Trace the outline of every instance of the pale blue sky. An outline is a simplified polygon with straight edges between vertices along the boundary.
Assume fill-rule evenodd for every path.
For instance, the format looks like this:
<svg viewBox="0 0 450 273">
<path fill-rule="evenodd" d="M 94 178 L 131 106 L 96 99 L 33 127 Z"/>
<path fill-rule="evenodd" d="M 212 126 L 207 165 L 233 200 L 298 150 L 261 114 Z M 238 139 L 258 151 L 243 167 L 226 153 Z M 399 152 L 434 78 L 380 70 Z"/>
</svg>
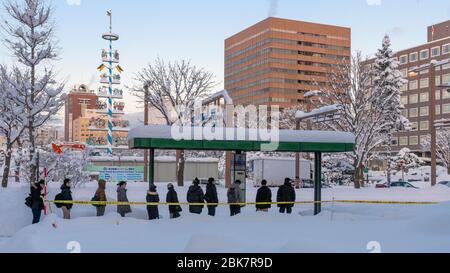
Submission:
<svg viewBox="0 0 450 273">
<path fill-rule="evenodd" d="M 101 38 L 101 34 L 107 30 L 108 24 L 106 10 L 112 9 L 114 16 L 114 31 L 122 37 L 115 45 L 121 52 L 121 65 L 124 69 L 124 83 L 129 85 L 135 72 L 157 57 L 171 60 L 180 59 L 189 59 L 196 65 L 206 68 L 214 73 L 219 84 L 217 90 L 223 88 L 223 49 L 224 39 L 245 28 L 267 17 L 269 13 L 271 1 L 267 0 L 108 0 L 53 0 L 56 8 L 57 36 L 62 49 L 61 60 L 55 64 L 60 78 L 67 80 L 68 86 L 81 82 L 97 84 L 98 75 L 96 68 L 100 63 L 100 50 L 108 45 Z M 352 50 L 360 49 L 365 54 L 369 55 L 376 51 L 384 34 L 388 32 L 391 36 L 394 50 L 410 47 L 426 41 L 426 26 L 450 19 L 450 2 L 446 0 L 318 0 L 311 1 L 299 0 L 277 0 L 276 16 L 285 18 L 352 27 Z M 127 112 L 137 111 L 133 96 L 126 96 Z M 0 62 L 10 63 L 10 57 L 0 44 Z M 80 5 L 68 5 L 72 3 L 80 2 Z M 4 18 L 3 9 L 0 14 Z"/>
</svg>

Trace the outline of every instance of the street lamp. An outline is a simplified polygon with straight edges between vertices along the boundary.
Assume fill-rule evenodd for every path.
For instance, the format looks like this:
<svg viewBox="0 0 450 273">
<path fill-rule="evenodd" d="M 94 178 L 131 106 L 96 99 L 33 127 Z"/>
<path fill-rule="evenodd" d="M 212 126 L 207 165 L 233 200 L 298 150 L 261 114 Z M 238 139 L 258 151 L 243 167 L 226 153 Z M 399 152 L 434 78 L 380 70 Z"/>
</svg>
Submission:
<svg viewBox="0 0 450 273">
<path fill-rule="evenodd" d="M 429 63 L 413 68 L 409 71 L 408 76 L 413 77 L 417 76 L 421 71 L 429 70 L 429 85 L 431 94 L 430 95 L 430 108 L 429 123 L 431 127 L 431 185 L 434 186 L 437 184 L 437 156 L 436 151 L 437 147 L 436 140 L 436 128 L 435 124 L 436 118 L 436 67 L 450 63 L 450 59 L 446 59 L 441 61 L 433 60 Z M 442 87 L 440 84 L 439 88 Z"/>
</svg>

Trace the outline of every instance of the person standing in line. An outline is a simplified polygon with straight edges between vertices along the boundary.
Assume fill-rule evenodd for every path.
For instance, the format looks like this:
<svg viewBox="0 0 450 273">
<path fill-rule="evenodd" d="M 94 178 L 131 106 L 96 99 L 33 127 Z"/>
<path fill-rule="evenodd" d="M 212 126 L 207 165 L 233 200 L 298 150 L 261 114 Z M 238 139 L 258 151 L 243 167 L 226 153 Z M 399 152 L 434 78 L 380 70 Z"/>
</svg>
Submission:
<svg viewBox="0 0 450 273">
<path fill-rule="evenodd" d="M 190 186 L 187 193 L 187 201 L 190 203 L 195 203 L 195 205 L 189 205 L 189 212 L 192 213 L 197 214 L 201 214 L 203 209 L 203 205 L 198 205 L 196 204 L 204 203 L 204 194 L 202 188 L 199 186 L 200 182 L 196 177 L 193 182 L 193 185 Z"/>
<path fill-rule="evenodd" d="M 290 178 L 286 178 L 285 181 L 284 185 L 280 186 L 277 193 L 277 202 L 292 202 L 292 204 L 279 204 L 278 206 L 280 209 L 280 213 L 284 213 L 286 212 L 289 214 L 293 213 L 292 212 L 292 208 L 293 208 L 296 197 L 295 189 L 293 187 Z"/>
<path fill-rule="evenodd" d="M 106 194 L 105 189 L 106 191 L 106 181 L 102 179 L 101 178 L 98 182 L 98 187 L 92 200 L 95 201 L 100 201 L 105 202 L 107 201 Z M 105 213 L 106 205 L 95 205 L 97 212 L 97 217 L 103 216 Z"/>
<path fill-rule="evenodd" d="M 209 178 L 208 181 L 208 183 L 206 187 L 205 197 L 204 198 L 207 203 L 213 203 L 217 204 L 219 202 L 218 198 L 217 189 L 216 187 L 214 178 Z M 215 216 L 217 205 L 207 205 L 208 211 L 208 215 L 213 216 Z"/>
<path fill-rule="evenodd" d="M 117 201 L 120 202 L 124 202 L 128 203 L 129 202 L 127 196 L 127 190 L 126 188 L 127 184 L 125 181 L 121 181 L 116 185 L 118 186 L 117 191 Z M 125 217 L 125 215 L 132 212 L 130 205 L 117 205 L 117 213 L 118 213 L 123 217 Z"/>
<path fill-rule="evenodd" d="M 179 203 L 177 194 L 172 183 L 170 183 L 167 185 L 168 191 L 166 197 L 166 202 L 169 203 Z M 173 219 L 180 217 L 180 213 L 182 210 L 181 206 L 177 205 L 169 205 L 169 210 L 170 218 Z"/>
<path fill-rule="evenodd" d="M 33 217 L 32 224 L 36 224 L 40 222 L 41 212 L 44 208 L 44 203 L 43 198 L 42 191 L 45 185 L 45 181 L 44 180 L 40 180 L 40 181 L 36 183 L 34 182 L 32 183 L 30 188 L 31 206 Z"/>
<path fill-rule="evenodd" d="M 241 182 L 240 180 L 236 180 L 229 188 L 227 193 L 228 201 L 230 208 L 230 216 L 234 216 L 240 213 L 241 213 L 241 205 L 239 204 L 234 204 L 236 203 L 240 203 L 241 201 L 241 187 L 240 189 Z"/>
<path fill-rule="evenodd" d="M 71 189 L 72 184 L 70 180 L 71 179 L 66 178 L 65 180 L 64 178 L 63 184 L 61 187 L 61 200 L 68 201 L 73 201 Z M 70 210 L 72 209 L 73 205 L 74 204 L 62 204 L 61 208 L 63 213 L 63 218 L 66 219 L 70 219 Z"/>
<path fill-rule="evenodd" d="M 146 201 L 149 203 L 159 203 L 160 201 L 159 196 L 157 192 L 157 188 L 156 185 L 152 184 L 150 187 L 148 193 L 147 191 Z M 149 220 L 152 220 L 159 219 L 159 212 L 158 205 L 147 205 L 147 209 L 148 215 Z"/>
<path fill-rule="evenodd" d="M 261 183 L 261 187 L 258 189 L 256 197 L 256 203 L 271 203 L 272 201 L 272 194 L 270 189 L 267 185 L 267 181 L 262 179 Z M 268 209 L 271 208 L 271 204 L 256 204 L 256 209 L 257 211 L 261 211 L 268 212 Z"/>
</svg>

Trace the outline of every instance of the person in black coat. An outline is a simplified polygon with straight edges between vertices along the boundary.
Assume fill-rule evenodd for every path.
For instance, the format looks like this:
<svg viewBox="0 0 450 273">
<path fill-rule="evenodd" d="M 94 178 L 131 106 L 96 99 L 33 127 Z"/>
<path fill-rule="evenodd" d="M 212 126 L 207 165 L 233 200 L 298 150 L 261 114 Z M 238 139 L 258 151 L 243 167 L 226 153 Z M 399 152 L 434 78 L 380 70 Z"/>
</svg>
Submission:
<svg viewBox="0 0 450 273">
<path fill-rule="evenodd" d="M 291 181 L 291 179 L 287 178 L 286 177 L 284 185 L 280 186 L 277 193 L 277 202 L 295 202 L 296 197 L 295 190 L 292 186 Z M 295 204 L 279 204 L 278 206 L 280 209 L 280 213 L 284 213 L 287 212 L 288 214 L 292 213 L 292 208 Z"/>
<path fill-rule="evenodd" d="M 166 197 L 166 202 L 169 203 L 177 203 L 179 202 L 177 194 L 172 183 L 167 184 L 168 190 Z M 170 218 L 173 218 L 172 219 L 180 217 L 180 213 L 182 210 L 181 206 L 177 205 L 169 205 L 169 208 Z"/>
<path fill-rule="evenodd" d="M 196 177 L 193 182 L 193 185 L 190 186 L 187 193 L 187 201 L 190 203 L 204 203 L 204 194 L 202 189 L 199 185 L 200 182 Z M 198 214 L 202 214 L 203 205 L 189 205 L 189 209 L 190 213 Z"/>
<path fill-rule="evenodd" d="M 208 185 L 207 183 L 204 199 L 207 203 L 218 203 L 218 196 L 214 178 L 209 178 L 208 181 Z M 209 205 L 207 206 L 208 210 L 208 215 L 213 216 L 215 216 L 216 209 L 217 205 Z"/>
<path fill-rule="evenodd" d="M 262 186 L 258 189 L 256 197 L 256 203 L 271 203 L 272 201 L 272 194 L 270 189 L 267 185 L 267 181 L 262 179 L 261 184 Z M 271 204 L 256 204 L 256 210 L 258 211 L 262 211 L 267 212 L 270 207 L 271 209 Z"/>
<path fill-rule="evenodd" d="M 32 185 L 30 189 L 31 203 L 31 207 L 33 215 L 33 219 L 32 224 L 34 224 L 39 223 L 41 215 L 41 212 L 44 208 L 44 203 L 43 198 L 42 191 L 45 185 L 45 181 L 44 180 L 40 180 L 40 181 L 36 183 L 32 183 Z"/>
<path fill-rule="evenodd" d="M 156 186 L 155 185 L 151 185 L 149 191 L 147 192 L 146 201 L 149 203 L 159 203 L 160 199 L 159 200 L 159 196 L 156 190 Z M 149 220 L 159 219 L 159 213 L 158 206 L 156 205 L 147 205 L 147 209 Z"/>
<path fill-rule="evenodd" d="M 61 200 L 66 201 L 73 201 L 71 189 L 72 184 L 70 180 L 70 179 L 65 178 L 63 183 L 61 187 Z M 70 210 L 72 209 L 73 205 L 74 204 L 62 204 L 61 208 L 63 212 L 63 215 L 64 219 L 70 219 Z"/>
</svg>

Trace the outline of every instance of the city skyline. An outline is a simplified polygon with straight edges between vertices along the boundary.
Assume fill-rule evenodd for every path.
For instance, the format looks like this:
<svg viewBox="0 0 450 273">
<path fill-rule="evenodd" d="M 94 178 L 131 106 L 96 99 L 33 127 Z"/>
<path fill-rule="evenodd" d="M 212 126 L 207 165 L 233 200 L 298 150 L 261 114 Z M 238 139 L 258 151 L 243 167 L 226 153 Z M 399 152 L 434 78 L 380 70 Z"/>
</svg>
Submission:
<svg viewBox="0 0 450 273">
<path fill-rule="evenodd" d="M 216 77 L 217 86 L 214 91 L 223 90 L 224 80 L 224 40 L 236 33 L 266 18 L 270 15 L 275 17 L 348 27 L 352 29 L 352 51 L 361 50 L 364 55 L 372 56 L 380 45 L 385 32 L 391 36 L 393 49 L 397 51 L 426 41 L 426 27 L 449 19 L 450 5 L 442 0 L 425 1 L 391 0 L 378 1 L 370 0 L 332 1 L 320 0 L 313 3 L 301 3 L 287 0 L 271 1 L 263 0 L 210 2 L 203 0 L 190 3 L 175 0 L 165 1 L 141 1 L 137 4 L 124 6 L 117 0 L 106 1 L 102 0 L 79 1 L 73 0 L 53 0 L 55 8 L 56 34 L 61 50 L 60 60 L 55 64 L 59 79 L 66 82 L 66 92 L 75 85 L 84 83 L 95 89 L 98 85 L 99 74 L 96 69 L 101 50 L 108 46 L 100 37 L 108 28 L 107 10 L 113 10 L 113 31 L 122 36 L 115 47 L 121 52 L 124 70 L 123 83 L 127 86 L 133 85 L 133 74 L 158 57 L 168 60 L 190 59 L 194 65 L 210 70 Z M 126 113 L 141 112 L 134 97 L 125 91 Z M 11 64 L 11 59 L 3 45 L 0 45 L 1 63 Z M 385 21 L 374 21 L 382 14 Z M 393 16 L 399 9 L 403 11 L 399 15 Z M 434 11 L 436 6 L 443 7 Z M 4 17 L 4 9 L 0 13 Z M 411 22 L 408 18 L 416 19 Z M 169 18 L 166 14 L 173 14 Z"/>
</svg>

